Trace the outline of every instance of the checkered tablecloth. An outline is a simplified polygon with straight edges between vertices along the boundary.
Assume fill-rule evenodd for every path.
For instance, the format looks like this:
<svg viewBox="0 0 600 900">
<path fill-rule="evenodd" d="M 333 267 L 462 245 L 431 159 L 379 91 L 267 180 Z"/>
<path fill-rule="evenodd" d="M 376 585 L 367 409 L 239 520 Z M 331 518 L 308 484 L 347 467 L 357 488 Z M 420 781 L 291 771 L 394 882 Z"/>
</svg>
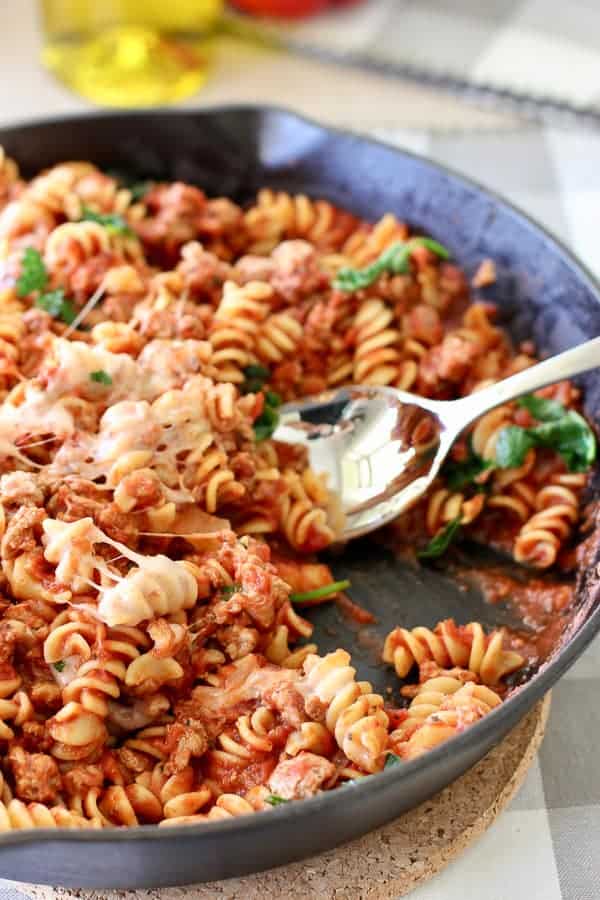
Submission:
<svg viewBox="0 0 600 900">
<path fill-rule="evenodd" d="M 522 99 L 521 107 L 527 110 L 527 99 L 554 101 L 556 114 L 564 105 L 592 112 L 600 125 L 600 3 L 596 0 L 443 0 L 368 0 L 357 7 L 349 7 L 346 11 L 320 15 L 298 25 L 273 28 L 267 21 L 263 25 L 298 45 L 368 62 L 396 64 L 405 73 L 435 83 L 452 83 L 466 92 L 469 85 L 487 87 L 505 94 L 504 101 Z"/>
<path fill-rule="evenodd" d="M 540 752 L 519 795 L 508 810 L 501 815 L 485 836 L 432 882 L 414 891 L 414 900 L 598 900 L 600 896 L 600 771 L 597 760 L 600 741 L 600 639 L 554 689 L 548 730 Z M 599 222 L 600 218 L 600 136 L 534 129 L 515 132 L 443 135 L 422 131 L 383 131 L 379 137 L 432 157 L 467 173 L 510 198 L 574 247 L 583 260 L 600 276 Z M 12 886 L 0 881 L 0 900 L 23 900 L 24 895 Z"/>
</svg>

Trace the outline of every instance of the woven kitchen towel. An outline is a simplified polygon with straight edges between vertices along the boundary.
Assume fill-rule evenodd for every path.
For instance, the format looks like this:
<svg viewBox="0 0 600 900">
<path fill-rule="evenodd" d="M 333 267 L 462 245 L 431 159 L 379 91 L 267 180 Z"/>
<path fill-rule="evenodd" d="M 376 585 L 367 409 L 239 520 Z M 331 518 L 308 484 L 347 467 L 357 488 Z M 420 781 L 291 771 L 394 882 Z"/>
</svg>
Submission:
<svg viewBox="0 0 600 900">
<path fill-rule="evenodd" d="M 369 0 L 357 6 L 318 16 L 301 24 L 278 26 L 266 23 L 260 25 L 301 51 L 379 67 L 392 64 L 405 76 L 516 106 L 525 112 L 558 115 L 572 109 L 580 110 L 588 120 L 600 125 L 600 2 L 595 0 L 413 0 Z"/>
</svg>

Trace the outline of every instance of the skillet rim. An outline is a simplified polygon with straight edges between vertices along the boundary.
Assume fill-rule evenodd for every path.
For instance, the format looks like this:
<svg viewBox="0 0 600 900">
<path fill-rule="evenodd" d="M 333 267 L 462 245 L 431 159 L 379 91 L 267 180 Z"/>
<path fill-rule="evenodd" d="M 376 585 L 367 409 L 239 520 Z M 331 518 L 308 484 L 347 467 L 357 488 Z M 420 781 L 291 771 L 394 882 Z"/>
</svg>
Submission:
<svg viewBox="0 0 600 900">
<path fill-rule="evenodd" d="M 152 841 L 181 837 L 194 838 L 240 831 L 257 837 L 274 822 L 310 818 L 324 808 L 358 791 L 358 796 L 385 793 L 389 785 L 408 779 L 415 773 L 433 769 L 447 752 L 449 744 L 459 752 L 478 739 L 483 744 L 496 733 L 497 739 L 490 746 L 499 742 L 562 676 L 600 631 L 600 602 L 596 601 L 583 624 L 576 628 L 553 658 L 489 714 L 455 737 L 418 758 L 340 787 L 288 805 L 284 804 L 269 810 L 270 816 L 252 815 L 212 822 L 175 826 L 142 825 L 111 829 L 36 828 L 10 831 L 0 834 L 0 849 L 43 842 L 102 843 Z M 505 209 L 530 231 L 541 233 L 547 242 L 554 245 L 563 259 L 600 305 L 600 281 L 564 242 L 536 219 L 499 193 L 455 169 L 425 155 L 351 129 L 325 124 L 290 108 L 271 104 L 231 103 L 227 104 L 208 104 L 198 108 L 158 107 L 154 109 L 114 110 L 94 109 L 13 122 L 0 126 L 0 144 L 17 132 L 30 131 L 33 135 L 42 126 L 67 126 L 72 122 L 89 121 L 100 127 L 105 120 L 138 120 L 165 117 L 174 119 L 201 118 L 207 115 L 239 115 L 274 116 L 303 123 L 326 134 L 352 139 L 367 147 L 379 147 L 399 156 L 407 157 L 447 176 L 456 183 L 472 189 Z M 501 728 L 508 718 L 511 722 L 507 728 Z"/>
</svg>

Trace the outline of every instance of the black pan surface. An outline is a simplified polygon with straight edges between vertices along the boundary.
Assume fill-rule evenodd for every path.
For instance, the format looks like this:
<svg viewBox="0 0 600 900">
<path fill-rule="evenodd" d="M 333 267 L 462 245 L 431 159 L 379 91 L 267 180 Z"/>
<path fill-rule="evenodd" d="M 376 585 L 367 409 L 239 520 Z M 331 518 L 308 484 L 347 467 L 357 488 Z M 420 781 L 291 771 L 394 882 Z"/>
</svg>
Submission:
<svg viewBox="0 0 600 900">
<path fill-rule="evenodd" d="M 371 140 L 319 126 L 286 111 L 261 106 L 189 112 L 101 114 L 42 122 L 0 130 L 0 142 L 28 175 L 64 159 L 89 159 L 103 167 L 123 169 L 150 178 L 182 179 L 199 185 L 210 195 L 224 194 L 245 202 L 263 185 L 325 198 L 372 220 L 390 211 L 447 245 L 470 276 L 485 256 L 496 260 L 499 281 L 485 295 L 500 306 L 505 324 L 516 339 L 533 338 L 540 354 L 554 354 L 600 333 L 600 292 L 590 276 L 562 245 L 512 206 L 475 184 L 431 162 Z M 144 888 L 220 879 L 279 865 L 313 854 L 358 836 L 423 801 L 464 772 L 503 737 L 568 668 L 600 629 L 599 587 L 596 567 L 600 557 L 600 540 L 592 539 L 586 569 L 578 576 L 577 611 L 568 639 L 512 698 L 457 738 L 419 759 L 317 797 L 246 818 L 187 827 L 160 829 L 154 825 L 118 831 L 29 831 L 0 835 L 0 875 L 10 879 L 75 887 Z M 390 671 L 375 663 L 380 640 L 394 625 L 430 625 L 451 615 L 460 623 L 478 619 L 489 625 L 511 622 L 506 608 L 486 604 L 475 588 L 466 590 L 439 568 L 413 568 L 370 540 L 354 543 L 332 563 L 337 576 L 353 578 L 352 597 L 376 615 L 378 624 L 359 629 L 329 604 L 314 610 L 315 639 L 323 651 L 341 646 L 351 651 L 361 678 L 368 678 L 379 692 L 396 685 Z M 600 425 L 600 372 L 583 378 L 588 418 Z M 597 478 L 591 500 L 600 492 Z"/>
</svg>

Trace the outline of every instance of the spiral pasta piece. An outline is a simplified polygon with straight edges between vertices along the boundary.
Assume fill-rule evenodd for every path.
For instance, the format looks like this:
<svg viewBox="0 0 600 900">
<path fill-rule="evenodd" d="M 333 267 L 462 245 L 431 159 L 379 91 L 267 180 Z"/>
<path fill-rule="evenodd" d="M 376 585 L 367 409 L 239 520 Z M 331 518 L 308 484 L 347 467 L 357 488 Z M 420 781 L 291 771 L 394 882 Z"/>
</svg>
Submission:
<svg viewBox="0 0 600 900">
<path fill-rule="evenodd" d="M 309 654 L 315 654 L 317 651 L 317 644 L 308 644 L 292 649 L 289 644 L 290 636 L 290 630 L 287 625 L 279 625 L 270 638 L 264 652 L 266 657 L 269 661 L 285 668 L 300 669 Z"/>
<path fill-rule="evenodd" d="M 368 226 L 362 225 L 351 234 L 341 249 L 342 255 L 347 258 L 351 265 L 358 267 L 366 266 L 380 255 L 385 250 L 395 242 L 404 242 L 408 236 L 408 229 L 405 223 L 398 221 L 393 214 L 385 214 L 376 224 Z"/>
<path fill-rule="evenodd" d="M 257 334 L 256 343 L 256 353 L 260 360 L 271 365 L 279 364 L 285 359 L 290 359 L 299 349 L 303 336 L 303 328 L 299 321 L 290 313 L 286 311 L 272 314 L 266 317 Z"/>
<path fill-rule="evenodd" d="M 99 823 L 91 821 L 75 814 L 64 808 L 58 806 L 50 808 L 40 803 L 32 803 L 26 804 L 17 799 L 12 799 L 8 803 L 0 802 L 0 831 L 6 831 L 36 828 L 82 828 L 99 827 Z"/>
<path fill-rule="evenodd" d="M 80 161 L 57 164 L 35 178 L 26 187 L 26 195 L 33 198 L 54 213 L 62 215 L 73 221 L 81 218 L 86 208 L 99 212 L 125 213 L 131 201 L 130 191 L 119 187 L 115 180 L 102 173 L 91 163 Z"/>
<path fill-rule="evenodd" d="M 106 227 L 95 222 L 85 221 L 66 223 L 55 228 L 50 235 L 45 246 L 44 259 L 49 271 L 58 275 L 65 271 L 69 271 L 96 255 L 112 253 L 125 262 L 140 259 L 141 248 L 136 238 L 109 232 Z"/>
<path fill-rule="evenodd" d="M 426 501 L 426 525 L 429 535 L 434 536 L 452 521 L 459 519 L 461 524 L 466 525 L 474 521 L 484 508 L 486 500 L 485 494 L 478 494 L 468 499 L 462 493 L 452 492 L 445 488 L 440 487 L 429 495 Z"/>
<path fill-rule="evenodd" d="M 17 183 L 19 179 L 19 169 L 17 163 L 10 157 L 6 153 L 3 147 L 0 146 L 0 204 L 6 203 L 10 197 L 12 189 Z"/>
<path fill-rule="evenodd" d="M 305 238 L 322 251 L 338 250 L 343 244 L 356 226 L 357 220 L 347 212 L 341 210 L 324 200 L 312 200 L 304 195 L 295 195 L 264 189 L 258 192 L 256 204 L 248 210 L 245 216 L 245 225 L 250 238 L 249 251 L 253 253 L 268 253 L 285 238 Z"/>
<path fill-rule="evenodd" d="M 398 740 L 394 742 L 392 732 L 391 741 L 395 753 L 407 761 L 418 757 L 440 745 L 476 722 L 501 704 L 501 698 L 490 688 L 472 683 L 461 684 L 458 689 L 445 684 L 440 692 L 444 698 L 437 706 L 435 699 L 431 705 L 435 707 L 434 711 L 421 720 L 409 737 L 405 739 L 406 732 L 401 729 Z M 427 682 L 423 687 L 425 695 L 427 691 Z M 437 692 L 430 691 L 430 696 Z"/>
<path fill-rule="evenodd" d="M 370 685 L 361 685 L 355 681 L 355 670 L 349 664 L 351 655 L 339 649 L 321 658 L 315 655 L 308 656 L 304 663 L 304 679 L 298 687 L 305 697 L 305 704 L 309 710 L 311 701 L 316 700 L 325 707 L 325 724 L 335 738 L 338 745 L 349 759 L 365 771 L 372 773 L 382 768 L 383 762 L 382 756 L 387 740 L 388 717 L 383 709 L 383 698 L 371 692 Z"/>
<path fill-rule="evenodd" d="M 215 313 L 210 338 L 213 351 L 211 362 L 215 368 L 218 380 L 239 384 L 243 382 L 245 377 L 242 370 L 254 360 L 260 325 L 269 311 L 268 303 L 273 293 L 271 286 L 262 282 L 249 282 L 241 287 L 233 282 L 226 282 L 224 286 L 223 297 Z"/>
<path fill-rule="evenodd" d="M 294 472 L 284 472 L 284 478 L 288 487 L 288 491 L 281 501 L 280 523 L 282 531 L 292 547 L 301 550 L 319 550 L 333 542 L 336 535 L 328 520 L 328 512 L 321 504 L 328 502 L 329 497 L 322 480 L 308 469 L 301 476 Z"/>
<path fill-rule="evenodd" d="M 574 475 L 554 476 L 554 483 L 541 488 L 535 496 L 535 513 L 525 522 L 516 538 L 513 552 L 516 560 L 538 568 L 547 568 L 554 563 L 561 547 L 569 537 L 579 517 L 579 503 L 578 492 L 585 482 L 585 475 Z"/>
<path fill-rule="evenodd" d="M 378 299 L 369 299 L 362 304 L 354 319 L 354 327 L 356 331 L 353 380 L 357 384 L 387 385 L 394 383 L 399 377 L 399 368 L 401 359 L 399 347 L 400 343 L 400 333 L 398 329 L 390 326 L 394 321 L 394 312 Z"/>
<path fill-rule="evenodd" d="M 446 699 L 461 689 L 465 681 L 451 675 L 440 675 L 429 679 L 418 686 L 416 693 L 409 706 L 404 721 L 390 733 L 390 742 L 394 744 L 408 739 L 423 723 L 429 716 L 437 713 Z M 465 674 L 469 674 L 465 669 Z"/>
<path fill-rule="evenodd" d="M 386 636 L 382 657 L 383 661 L 394 666 L 398 677 L 405 678 L 413 667 L 432 660 L 441 668 L 452 666 L 467 669 L 480 677 L 485 684 L 498 684 L 503 677 L 521 667 L 524 661 L 521 655 L 503 648 L 504 633 L 497 629 L 487 636 L 480 623 L 472 623 L 458 628 L 452 619 L 439 622 L 433 631 L 423 626 L 410 630 L 398 627 Z"/>
</svg>

